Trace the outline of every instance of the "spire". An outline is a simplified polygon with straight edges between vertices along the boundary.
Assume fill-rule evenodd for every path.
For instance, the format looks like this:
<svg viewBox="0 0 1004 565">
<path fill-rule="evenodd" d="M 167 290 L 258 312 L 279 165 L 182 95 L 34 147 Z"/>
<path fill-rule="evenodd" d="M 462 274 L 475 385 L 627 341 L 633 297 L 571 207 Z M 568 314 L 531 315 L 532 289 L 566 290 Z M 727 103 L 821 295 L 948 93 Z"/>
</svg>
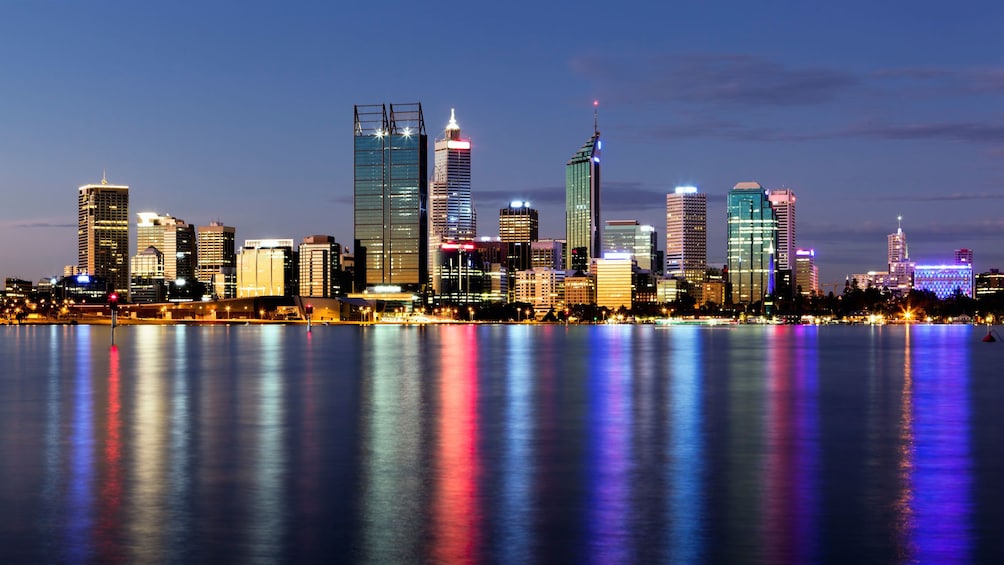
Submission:
<svg viewBox="0 0 1004 565">
<path fill-rule="evenodd" d="M 447 126 L 446 125 L 446 130 L 459 130 L 460 128 L 456 121 L 455 116 L 455 109 L 451 107 L 451 114 L 449 122 Z"/>
<path fill-rule="evenodd" d="M 898 225 L 897 232 L 898 234 L 902 234 L 902 229 L 901 225 L 902 217 L 900 214 L 897 218 Z"/>
<path fill-rule="evenodd" d="M 594 135 L 598 135 L 598 104 L 599 104 L 598 100 L 594 100 L 593 104 L 594 108 Z"/>
<path fill-rule="evenodd" d="M 103 167 L 102 176 L 101 184 L 103 185 L 107 185 L 108 183 L 106 177 L 106 171 Z"/>
</svg>

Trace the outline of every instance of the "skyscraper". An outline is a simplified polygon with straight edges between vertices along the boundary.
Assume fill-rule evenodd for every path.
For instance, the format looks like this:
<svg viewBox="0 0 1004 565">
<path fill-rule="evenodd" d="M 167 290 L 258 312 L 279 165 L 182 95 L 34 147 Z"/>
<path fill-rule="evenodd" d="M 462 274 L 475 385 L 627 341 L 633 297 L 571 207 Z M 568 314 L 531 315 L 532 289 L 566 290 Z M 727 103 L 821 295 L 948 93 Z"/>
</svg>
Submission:
<svg viewBox="0 0 1004 565">
<path fill-rule="evenodd" d="M 213 221 L 209 226 L 198 226 L 197 231 L 197 279 L 205 285 L 207 293 L 217 298 L 236 298 L 236 259 L 235 228 L 226 226 L 217 221 Z"/>
<path fill-rule="evenodd" d="M 430 230 L 433 235 L 441 237 L 443 241 L 469 241 L 474 239 L 476 234 L 476 218 L 471 196 L 471 140 L 461 138 L 461 130 L 455 119 L 455 113 L 452 108 L 450 119 L 444 131 L 444 138 L 435 141 L 433 178 L 430 185 L 429 200 L 429 218 Z"/>
<path fill-rule="evenodd" d="M 524 270 L 531 268 L 532 256 L 531 243 L 538 240 L 539 230 L 539 220 L 538 211 L 530 206 L 528 202 L 516 200 L 511 202 L 508 207 L 500 209 L 499 216 L 499 239 L 506 244 L 507 254 L 506 268 L 508 273 Z"/>
<path fill-rule="evenodd" d="M 305 238 L 299 247 L 299 295 L 304 296 L 329 298 L 345 293 L 341 286 L 341 246 L 336 242 L 334 237 L 329 235 L 313 235 Z"/>
<path fill-rule="evenodd" d="M 358 105 L 354 107 L 354 224 L 356 288 L 361 289 L 374 285 L 396 285 L 405 290 L 416 291 L 428 282 L 428 222 L 426 204 L 428 193 L 427 137 L 420 103 L 410 104 Z"/>
<path fill-rule="evenodd" d="M 888 263 L 888 271 L 890 282 L 890 287 L 900 292 L 909 291 L 913 286 L 915 264 L 909 260 L 909 254 L 906 236 L 902 229 L 902 216 L 897 216 L 897 232 L 887 235 Z"/>
<path fill-rule="evenodd" d="M 773 189 L 768 191 L 768 199 L 775 213 L 777 221 L 777 233 L 776 266 L 777 270 L 790 270 L 794 268 L 795 254 L 795 206 L 796 198 L 792 190 L 785 188 L 783 189 Z"/>
<path fill-rule="evenodd" d="M 732 286 L 732 303 L 752 303 L 763 300 L 765 296 L 772 294 L 774 285 L 777 220 L 773 209 L 762 186 L 755 182 L 741 182 L 729 191 L 727 201 L 728 232 L 727 245 L 729 280 Z"/>
<path fill-rule="evenodd" d="M 241 252 L 237 256 L 237 298 L 265 296 L 293 296 L 296 291 L 296 254 L 293 250 L 293 239 L 273 239 L 271 240 L 246 240 Z"/>
<path fill-rule="evenodd" d="M 600 257 L 602 246 L 600 219 L 600 167 L 601 141 L 594 109 L 594 133 L 572 157 L 566 165 L 566 248 L 567 254 L 566 269 L 573 270 L 573 255 L 576 255 L 576 266 L 589 265 L 591 260 Z"/>
<path fill-rule="evenodd" d="M 128 297 L 130 280 L 129 273 L 129 214 L 128 210 L 129 198 L 129 187 L 122 185 L 110 185 L 104 177 L 100 184 L 91 184 L 78 187 L 78 267 L 81 272 L 106 279 L 111 290 L 124 297 Z"/>
<path fill-rule="evenodd" d="M 973 265 L 973 251 L 967 248 L 962 248 L 954 250 L 954 263 L 957 265 Z"/>
<path fill-rule="evenodd" d="M 707 201 L 706 194 L 698 193 L 695 186 L 680 186 L 666 196 L 666 274 L 697 283 L 703 281 L 707 265 Z"/>
<path fill-rule="evenodd" d="M 640 225 L 637 220 L 607 220 L 604 225 L 603 236 L 603 253 L 605 257 L 607 253 L 622 254 L 629 254 L 632 261 L 638 268 L 648 271 L 653 271 L 656 250 L 655 233 L 653 225 Z"/>
<path fill-rule="evenodd" d="M 815 249 L 796 249 L 795 254 L 795 275 L 796 291 L 800 291 L 801 295 L 806 296 L 810 296 L 819 292 L 818 277 L 818 267 L 815 263 Z"/>
<path fill-rule="evenodd" d="M 137 248 L 140 253 L 152 246 L 164 254 L 164 279 L 169 282 L 182 280 L 189 282 L 195 281 L 196 237 L 194 226 L 168 214 L 162 215 L 150 212 L 142 212 L 138 214 L 137 231 Z"/>
</svg>

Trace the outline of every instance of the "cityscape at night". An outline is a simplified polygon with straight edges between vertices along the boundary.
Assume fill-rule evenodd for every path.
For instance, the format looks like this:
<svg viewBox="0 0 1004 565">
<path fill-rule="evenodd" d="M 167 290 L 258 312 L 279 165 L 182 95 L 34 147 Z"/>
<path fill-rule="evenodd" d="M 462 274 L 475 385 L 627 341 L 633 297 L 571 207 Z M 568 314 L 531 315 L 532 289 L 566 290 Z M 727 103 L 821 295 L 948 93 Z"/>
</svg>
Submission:
<svg viewBox="0 0 1004 565">
<path fill-rule="evenodd" d="M 0 132 L 0 563 L 1004 563 L 1004 455 L 999 448 L 1004 394 L 1004 63 L 999 28 L 1004 6 L 993 3 L 610 3 L 277 3 L 273 2 L 141 4 L 114 2 L 12 3 L 0 9 L 0 85 L 5 93 Z"/>
</svg>

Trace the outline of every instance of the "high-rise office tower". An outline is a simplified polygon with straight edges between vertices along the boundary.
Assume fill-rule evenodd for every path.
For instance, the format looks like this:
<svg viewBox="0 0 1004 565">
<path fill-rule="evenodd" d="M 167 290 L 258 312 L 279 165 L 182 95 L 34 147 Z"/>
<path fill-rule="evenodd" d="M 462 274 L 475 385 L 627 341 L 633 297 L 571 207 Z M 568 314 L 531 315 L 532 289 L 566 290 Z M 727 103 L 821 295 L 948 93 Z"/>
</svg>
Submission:
<svg viewBox="0 0 1004 565">
<path fill-rule="evenodd" d="M 420 103 L 408 104 L 358 105 L 354 107 L 354 241 L 356 284 L 357 291 L 373 285 L 395 285 L 407 290 L 417 291 L 428 282 L 428 222 L 426 205 L 428 196 L 427 137 Z"/>
<path fill-rule="evenodd" d="M 698 193 L 697 188 L 692 186 L 680 186 L 666 196 L 666 274 L 687 280 L 694 283 L 702 282 L 707 268 L 707 194 Z"/>
<path fill-rule="evenodd" d="M 305 238 L 299 247 L 299 295 L 304 296 L 329 298 L 344 294 L 341 284 L 341 246 L 336 242 L 334 237 L 329 235 L 313 235 Z"/>
<path fill-rule="evenodd" d="M 236 259 L 235 228 L 224 225 L 220 222 L 214 221 L 208 226 L 198 226 L 197 231 L 197 261 L 196 278 L 206 286 L 206 291 L 215 298 L 236 298 Z"/>
<path fill-rule="evenodd" d="M 755 182 L 741 182 L 729 191 L 727 201 L 728 234 L 727 245 L 729 280 L 732 286 L 732 303 L 753 303 L 762 300 L 774 291 L 775 258 L 777 223 L 774 211 L 762 186 Z"/>
<path fill-rule="evenodd" d="M 887 236 L 888 271 L 890 279 L 890 286 L 901 292 L 909 290 L 913 285 L 915 263 L 910 261 L 906 235 L 902 229 L 902 216 L 897 216 L 897 231 Z"/>
<path fill-rule="evenodd" d="M 110 289 L 124 297 L 128 297 L 130 280 L 129 273 L 129 186 L 111 185 L 103 178 L 100 184 L 91 184 L 78 187 L 78 267 L 81 272 L 106 279 Z"/>
<path fill-rule="evenodd" d="M 532 256 L 531 243 L 538 240 L 539 232 L 539 218 L 538 211 L 527 202 L 517 200 L 511 202 L 508 207 L 499 210 L 499 240 L 506 244 L 507 252 L 506 271 L 510 273 L 531 268 Z"/>
<path fill-rule="evenodd" d="M 777 233 L 776 266 L 777 270 L 790 270 L 794 268 L 795 234 L 795 206 L 796 198 L 792 190 L 786 189 L 773 189 L 768 191 L 768 198 L 775 213 L 777 221 Z"/>
<path fill-rule="evenodd" d="M 954 252 L 954 263 L 957 265 L 973 265 L 973 251 L 966 248 L 961 249 L 956 249 Z"/>
<path fill-rule="evenodd" d="M 806 296 L 810 296 L 819 292 L 818 275 L 818 267 L 815 263 L 815 253 L 814 249 L 796 249 L 795 254 L 795 275 L 796 291 L 800 291 L 801 295 Z"/>
<path fill-rule="evenodd" d="M 177 281 L 186 281 L 182 285 L 195 280 L 196 236 L 194 226 L 170 215 L 161 215 L 149 212 L 142 212 L 138 214 L 137 231 L 137 250 L 142 252 L 149 247 L 153 247 L 164 254 L 164 277 L 168 282 Z"/>
<path fill-rule="evenodd" d="M 647 225 L 640 225 L 637 220 L 609 220 L 605 222 L 603 233 L 603 254 L 613 253 L 617 256 L 629 255 L 632 262 L 640 269 L 652 271 L 655 266 L 656 248 L 656 234 L 653 226 Z"/>
<path fill-rule="evenodd" d="M 575 153 L 566 165 L 566 250 L 567 254 L 566 269 L 570 270 L 583 266 L 588 266 L 591 260 L 600 257 L 602 246 L 600 219 L 600 165 L 601 143 L 596 114 L 594 109 L 594 132 L 584 145 Z"/>
<path fill-rule="evenodd" d="M 471 141 L 461 137 L 461 130 L 455 118 L 455 112 L 451 108 L 451 115 L 443 137 L 435 142 L 433 178 L 429 188 L 429 222 L 431 234 L 442 237 L 442 241 L 469 241 L 474 239 L 476 234 L 476 218 L 471 196 Z"/>
</svg>

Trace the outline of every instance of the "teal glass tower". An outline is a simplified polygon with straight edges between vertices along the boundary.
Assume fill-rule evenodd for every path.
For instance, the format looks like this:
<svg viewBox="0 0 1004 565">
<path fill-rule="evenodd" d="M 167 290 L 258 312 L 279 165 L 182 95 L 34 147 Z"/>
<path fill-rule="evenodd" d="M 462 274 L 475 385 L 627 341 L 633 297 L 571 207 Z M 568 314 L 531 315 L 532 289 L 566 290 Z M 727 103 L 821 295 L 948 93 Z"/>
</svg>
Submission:
<svg viewBox="0 0 1004 565">
<path fill-rule="evenodd" d="M 761 301 L 774 291 L 775 256 L 777 245 L 777 219 L 764 188 L 756 182 L 741 182 L 729 191 L 727 201 L 728 233 L 727 243 L 729 280 L 732 287 L 732 302 L 749 304 Z"/>
<path fill-rule="evenodd" d="M 407 104 L 358 105 L 354 107 L 354 240 L 356 268 L 354 287 L 358 291 L 377 285 L 393 285 L 407 291 L 420 291 L 428 279 L 428 228 L 427 207 L 428 190 L 427 139 L 421 103 Z"/>
<path fill-rule="evenodd" d="M 594 133 L 572 157 L 566 165 L 566 247 L 567 251 L 566 270 L 573 270 L 573 258 L 578 265 L 589 265 L 592 258 L 601 258 L 602 246 L 600 215 L 600 168 L 601 140 L 594 111 Z"/>
</svg>

